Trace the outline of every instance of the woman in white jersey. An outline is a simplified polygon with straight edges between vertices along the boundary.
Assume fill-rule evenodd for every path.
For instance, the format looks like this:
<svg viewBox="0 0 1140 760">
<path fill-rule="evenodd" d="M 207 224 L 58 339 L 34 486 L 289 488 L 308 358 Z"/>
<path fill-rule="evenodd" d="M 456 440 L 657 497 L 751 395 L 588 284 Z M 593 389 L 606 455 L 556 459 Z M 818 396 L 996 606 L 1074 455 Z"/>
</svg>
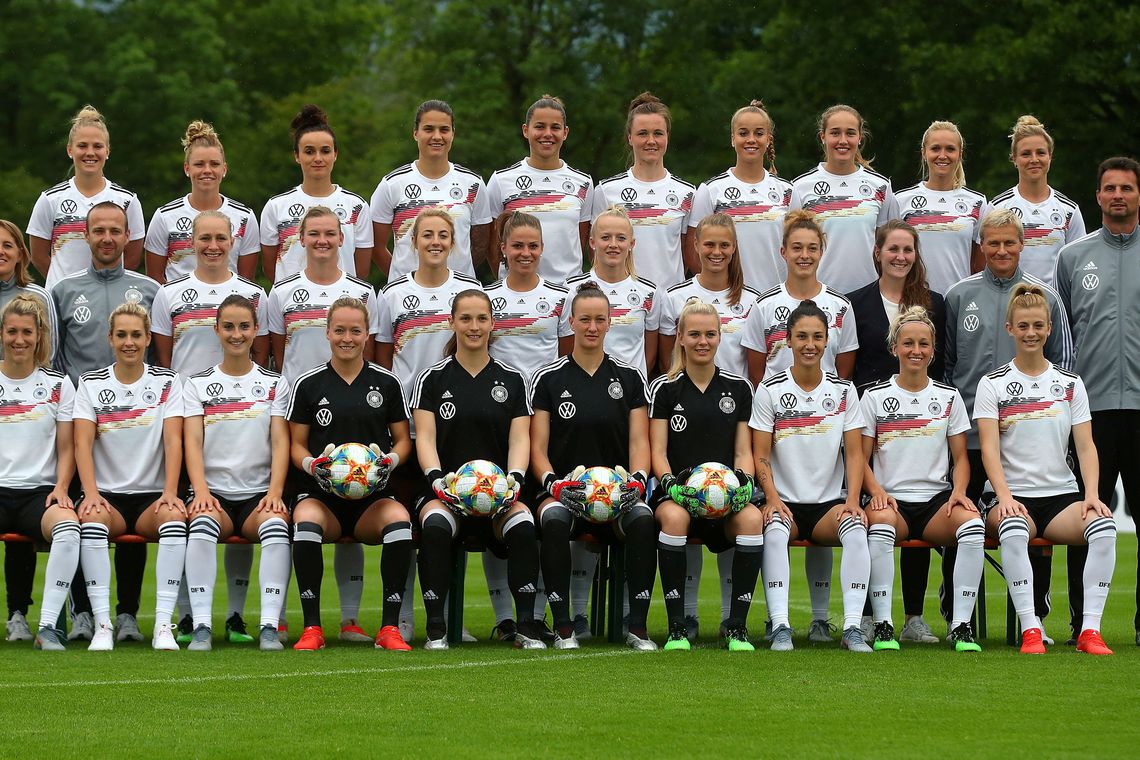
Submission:
<svg viewBox="0 0 1140 760">
<path fill-rule="evenodd" d="M 559 155 L 569 132 L 566 110 L 560 99 L 545 94 L 528 108 L 522 133 L 529 146 L 529 156 L 509 167 L 493 172 L 487 183 L 489 208 L 492 216 L 507 211 L 524 211 L 538 217 L 543 226 L 544 254 L 539 270 L 540 277 L 562 285 L 567 278 L 581 272 L 584 255 L 588 248 L 588 239 L 593 200 L 593 182 L 590 176 L 569 166 Z M 503 274 L 498 257 L 499 241 L 492 239 L 489 249 L 491 271 Z"/>
<path fill-rule="evenodd" d="M 1028 553 L 1028 542 L 1039 535 L 1057 544 L 1089 546 L 1083 574 L 1084 595 L 1083 619 L 1076 650 L 1095 655 L 1113 654 L 1100 635 L 1101 620 L 1115 565 L 1116 527 L 1111 511 L 1098 497 L 1099 462 L 1092 436 L 1088 398 L 1082 378 L 1049 362 L 1042 351 L 1053 326 L 1043 288 L 1023 282 L 1013 288 L 1007 312 L 1006 329 L 1014 339 L 1016 352 L 1013 361 L 980 379 L 974 407 L 985 470 L 996 496 L 996 504 L 989 510 L 986 521 L 989 534 L 999 540 L 1005 576 L 1022 631 L 1021 653 L 1045 654 L 1042 629 L 1034 609 L 1033 572 Z M 1084 486 L 1083 495 L 1068 462 L 1071 435 Z"/>
<path fill-rule="evenodd" d="M 869 552 L 871 561 L 869 591 L 874 626 L 873 645 L 874 650 L 898 650 L 891 614 L 894 573 L 894 547 L 896 540 L 919 539 L 941 546 L 958 546 L 958 556 L 954 571 L 951 637 L 957 651 L 980 651 L 970 624 L 984 563 L 984 525 L 973 502 L 965 494 L 970 475 L 966 452 L 966 432 L 970 428 L 968 411 L 957 389 L 932 379 L 927 372 L 934 359 L 936 330 L 922 306 L 911 306 L 893 320 L 886 340 L 897 362 L 897 374 L 867 389 L 860 401 L 866 426 L 863 432 L 863 454 L 867 461 L 862 487 L 871 498 L 867 507 Z M 948 477 L 948 448 L 953 460 L 952 479 Z"/>
<path fill-rule="evenodd" d="M 862 117 L 854 108 L 846 105 L 835 105 L 823 111 L 818 122 L 818 136 L 823 147 L 824 161 L 814 169 L 794 179 L 790 207 L 806 209 L 816 214 L 829 238 L 831 254 L 820 268 L 820 279 L 842 293 L 850 292 L 875 279 L 871 258 L 875 229 L 889 219 L 898 218 L 899 210 L 889 179 L 873 171 L 869 160 L 862 155 L 861 148 L 869 135 Z"/>
<path fill-rule="evenodd" d="M 380 269 L 391 281 L 413 270 L 417 262 L 410 234 L 416 216 L 425 208 L 440 207 L 449 210 L 456 227 L 456 239 L 448 264 L 449 268 L 470 276 L 475 276 L 475 266 L 486 259 L 492 218 L 488 205 L 486 185 L 478 174 L 450 161 L 449 156 L 454 138 L 454 114 L 450 105 L 440 100 L 427 100 L 416 111 L 412 136 L 418 147 L 418 160 L 396 169 L 382 179 L 372 195 L 370 207 L 374 233 L 374 258 Z M 393 237 L 393 248 L 387 247 Z"/>
<path fill-rule="evenodd" d="M 185 567 L 194 627 L 188 650 L 209 651 L 212 646 L 212 603 L 217 571 L 217 544 L 235 534 L 262 545 L 258 579 L 261 592 L 260 648 L 269 652 L 284 649 L 278 638 L 278 624 L 290 574 L 289 515 L 283 496 L 289 461 L 289 432 L 285 417 L 288 405 L 289 386 L 282 376 L 254 364 L 250 357 L 259 327 L 257 309 L 249 299 L 233 293 L 224 299 L 215 314 L 215 333 L 224 355 L 218 364 L 185 380 L 184 454 L 192 492 L 187 500 L 189 527 Z"/>
<path fill-rule="evenodd" d="M 374 356 L 377 307 L 375 293 L 369 284 L 341 270 L 339 252 L 345 238 L 337 215 L 328 207 L 317 205 L 307 210 L 301 220 L 298 238 L 305 249 L 306 261 L 304 269 L 274 284 L 268 298 L 267 319 L 274 364 L 291 383 L 310 370 L 329 361 L 331 352 L 326 330 L 328 308 L 339 298 L 352 297 L 364 302 L 371 318 L 363 354 L 367 362 Z M 334 548 L 334 569 L 341 609 L 340 640 L 369 643 L 372 639 L 359 625 L 359 609 L 362 596 L 365 561 L 363 545 L 359 543 L 336 544 Z M 285 488 L 290 498 L 300 485 L 294 478 Z"/>
<path fill-rule="evenodd" d="M 730 144 L 736 153 L 736 162 L 733 167 L 701 184 L 695 195 L 689 224 L 694 227 L 709 214 L 716 212 L 728 214 L 735 223 L 741 261 L 747 285 L 762 293 L 785 279 L 785 265 L 778 254 L 784 218 L 792 198 L 792 187 L 788 182 L 776 176 L 774 124 L 763 103 L 754 99 L 750 104 L 737 110 L 732 117 L 730 129 Z"/>
<path fill-rule="evenodd" d="M 749 380 L 755 384 L 791 366 L 793 358 L 789 343 L 788 319 L 793 310 L 802 302 L 810 299 L 827 315 L 829 339 L 821 363 L 822 369 L 848 379 L 852 375 L 858 343 L 854 315 L 850 302 L 844 295 L 821 282 L 817 276 L 824 255 L 827 238 L 815 214 L 797 209 L 785 217 L 783 239 L 780 251 L 788 270 L 786 281 L 761 295 L 746 321 L 740 343 L 747 350 Z"/>
<path fill-rule="evenodd" d="M 789 572 L 788 540 L 803 538 L 818 544 L 843 547 L 840 572 L 844 615 L 842 647 L 857 652 L 873 652 L 863 638 L 860 623 L 869 575 L 866 517 L 859 503 L 864 464 L 861 439 L 864 423 L 854 385 L 820 367 L 828 339 L 828 316 L 810 299 L 795 307 L 787 322 L 794 364 L 758 386 L 750 424 L 754 431 L 753 441 L 757 478 L 766 495 L 763 570 L 768 610 L 772 625 L 772 649 L 786 652 L 793 648 L 788 610 Z"/>
<path fill-rule="evenodd" d="M 1021 255 L 1020 265 L 1024 271 L 1052 286 L 1057 257 L 1061 247 L 1085 236 L 1085 224 L 1078 205 L 1048 184 L 1048 176 L 1054 152 L 1054 141 L 1041 122 L 1031 115 L 1020 116 L 1009 135 L 1011 143 L 1010 159 L 1018 171 L 1018 184 L 991 199 L 989 207 L 997 209 L 1013 209 L 1018 215 L 1025 230 L 1025 247 Z"/>
<path fill-rule="evenodd" d="M 182 461 L 183 402 L 181 381 L 174 371 L 145 364 L 145 352 L 151 341 L 150 318 L 143 305 L 126 302 L 111 311 L 109 337 L 116 360 L 111 366 L 82 375 L 77 389 L 74 416 L 76 464 L 84 496 L 77 510 L 82 524 L 81 560 L 97 629 L 88 649 L 102 652 L 114 648 L 109 612 L 110 562 L 108 538 L 135 532 L 158 544 L 156 563 L 156 620 L 153 643 L 155 650 L 178 650 L 171 620 L 183 572 L 187 537 L 185 504 L 177 497 Z"/>
<path fill-rule="evenodd" d="M 75 389 L 67 376 L 49 369 L 50 335 L 47 311 L 40 299 L 25 293 L 8 302 L 0 316 L 2 347 L 0 363 L 0 432 L 4 441 L 0 454 L 0 532 L 15 532 L 35 541 L 46 540 L 51 546 L 45 573 L 39 625 L 34 647 L 45 650 L 64 650 L 67 634 L 55 627 L 79 562 L 80 526 L 68 490 L 74 475 L 72 419 Z M 31 595 L 34 567 L 17 592 L 28 599 Z M 23 613 L 19 613 L 24 628 L 28 628 Z"/>
<path fill-rule="evenodd" d="M 914 228 L 921 239 L 930 289 L 943 294 L 960 280 L 984 268 L 984 262 L 979 245 L 980 237 L 980 223 L 986 203 L 985 196 L 966 187 L 964 164 L 964 140 L 958 127 L 950 121 L 933 121 L 924 133 L 920 145 L 923 181 L 897 194 L 900 218 Z"/>
<path fill-rule="evenodd" d="M 684 280 L 686 270 L 699 271 L 693 251 L 689 221 L 695 187 L 669 172 L 664 164 L 671 128 L 671 114 L 667 106 L 651 93 L 644 92 L 630 102 L 625 129 L 625 139 L 631 150 L 633 163 L 627 171 L 598 183 L 594 192 L 594 216 L 617 204 L 625 208 L 635 228 L 638 243 L 634 256 L 635 265 L 641 274 L 665 289 Z"/>
<path fill-rule="evenodd" d="M 129 241 L 124 248 L 124 267 L 129 270 L 137 270 L 142 257 L 145 222 L 140 202 L 134 193 L 113 183 L 104 176 L 105 165 L 110 155 L 109 133 L 103 117 L 93 106 L 85 105 L 72 120 L 67 143 L 67 154 L 73 163 L 74 177 L 41 193 L 33 209 L 27 230 L 33 266 L 46 278 L 45 287 L 50 290 L 53 285 L 67 275 L 87 269 L 92 254 L 84 236 L 88 211 L 98 203 L 110 201 L 126 210 Z"/>
<path fill-rule="evenodd" d="M 606 336 L 606 350 L 643 372 L 648 378 L 656 366 L 660 304 L 656 297 L 657 286 L 652 282 L 636 275 L 634 261 L 634 228 L 625 209 L 619 205 L 603 210 L 595 219 L 591 228 L 590 245 L 593 256 L 593 268 L 588 272 L 569 278 L 566 286 L 573 290 L 586 281 L 594 281 L 610 300 L 610 326 Z M 566 337 L 562 354 L 572 350 L 574 337 Z M 563 312 L 564 328 L 569 331 L 569 313 Z"/>
<path fill-rule="evenodd" d="M 233 239 L 226 264 L 230 270 L 249 280 L 254 279 L 257 273 L 260 236 L 257 219 L 252 209 L 221 194 L 220 186 L 228 171 L 223 145 L 212 125 L 196 119 L 188 125 L 181 142 L 184 148 L 184 173 L 190 179 L 191 192 L 159 208 L 153 216 L 145 238 L 146 274 L 161 284 L 194 270 L 196 264 L 191 229 L 197 215 L 205 211 L 218 211 L 230 220 Z"/>
<path fill-rule="evenodd" d="M 301 168 L 302 183 L 291 190 L 270 198 L 263 209 L 260 223 L 262 267 L 267 278 L 276 283 L 302 269 L 305 263 L 305 252 L 298 236 L 300 221 L 311 206 L 322 205 L 333 210 L 340 222 L 344 237 L 340 252 L 340 268 L 363 279 L 370 273 L 373 244 L 373 232 L 368 204 L 363 198 L 332 182 L 332 174 L 338 155 L 336 137 L 324 111 L 312 104 L 303 107 L 291 124 L 295 160 Z"/>
</svg>

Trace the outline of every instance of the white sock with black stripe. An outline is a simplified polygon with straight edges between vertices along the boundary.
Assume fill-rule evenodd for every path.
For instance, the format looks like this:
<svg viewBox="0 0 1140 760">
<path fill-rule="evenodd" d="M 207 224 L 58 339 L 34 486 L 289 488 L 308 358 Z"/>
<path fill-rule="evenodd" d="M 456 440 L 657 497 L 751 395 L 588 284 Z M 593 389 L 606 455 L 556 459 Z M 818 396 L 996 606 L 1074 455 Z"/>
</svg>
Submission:
<svg viewBox="0 0 1140 760">
<path fill-rule="evenodd" d="M 217 546 L 220 534 L 220 525 L 215 519 L 207 515 L 198 515 L 191 520 L 185 554 L 185 578 L 189 595 L 194 627 L 204 625 L 211 628 L 212 604 L 217 572 Z"/>
<path fill-rule="evenodd" d="M 863 610 L 867 595 L 867 589 L 870 572 L 870 561 L 867 529 L 853 517 L 847 517 L 839 524 L 838 535 L 842 548 L 840 575 L 843 592 L 843 607 L 844 619 L 843 630 L 860 626 Z"/>
<path fill-rule="evenodd" d="M 1041 629 L 1041 623 L 1035 613 L 1033 581 L 1033 573 L 1028 554 L 1028 542 L 1030 538 L 1030 530 L 1027 520 L 1021 516 L 1006 517 L 999 525 L 998 531 L 1003 569 L 1013 604 L 1018 616 L 1022 630 Z"/>
<path fill-rule="evenodd" d="M 96 627 L 103 626 L 111 627 L 109 598 L 111 574 L 111 564 L 109 550 L 109 528 L 104 524 L 94 522 L 81 525 L 80 561 L 82 566 L 87 587 L 87 591 Z"/>
<path fill-rule="evenodd" d="M 181 521 L 170 521 L 159 526 L 158 531 L 159 540 L 155 566 L 156 582 L 156 626 L 169 622 L 174 610 L 184 569 L 187 545 L 187 524 Z"/>
<path fill-rule="evenodd" d="M 1086 526 L 1084 533 L 1089 548 L 1083 573 L 1084 603 L 1082 630 L 1100 630 L 1101 620 L 1109 590 L 1114 569 L 1117 531 L 1113 518 L 1097 517 Z"/>
<path fill-rule="evenodd" d="M 951 630 L 960 624 L 969 622 L 973 614 L 984 566 L 984 552 L 985 530 L 983 521 L 979 518 L 973 518 L 959 526 L 956 532 L 957 552 L 953 573 L 952 608 Z"/>
<path fill-rule="evenodd" d="M 869 589 L 871 608 L 874 622 L 892 622 L 892 594 L 895 571 L 894 551 L 896 536 L 896 531 L 893 525 L 883 524 L 870 525 L 867 534 L 867 541 L 870 564 Z"/>
<path fill-rule="evenodd" d="M 762 575 L 765 588 L 766 603 L 773 630 L 781 626 L 789 626 L 789 606 L 790 564 L 788 552 L 790 529 L 778 516 L 764 528 L 764 550 L 762 556 Z"/>
<path fill-rule="evenodd" d="M 45 569 L 43 598 L 41 604 L 40 627 L 56 627 L 59 615 L 66 600 L 79 561 L 81 538 L 80 524 L 72 519 L 55 524 L 51 532 L 51 543 L 48 561 Z"/>
<path fill-rule="evenodd" d="M 291 556 L 288 525 L 283 518 L 275 517 L 267 520 L 258 527 L 258 536 L 261 546 L 258 578 L 261 589 L 260 604 L 260 626 L 276 627 L 282 614 L 291 568 Z"/>
</svg>

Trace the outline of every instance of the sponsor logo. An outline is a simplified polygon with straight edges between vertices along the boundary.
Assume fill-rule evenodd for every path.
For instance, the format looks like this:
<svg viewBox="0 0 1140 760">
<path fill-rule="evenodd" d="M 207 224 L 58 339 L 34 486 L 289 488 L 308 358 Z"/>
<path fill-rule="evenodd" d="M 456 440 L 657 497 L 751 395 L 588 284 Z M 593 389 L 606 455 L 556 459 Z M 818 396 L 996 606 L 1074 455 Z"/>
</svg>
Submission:
<svg viewBox="0 0 1140 760">
<path fill-rule="evenodd" d="M 725 189 L 725 196 L 727 200 L 733 201 L 739 199 L 741 193 L 739 188 L 735 187 L 729 187 Z"/>
<path fill-rule="evenodd" d="M 576 414 L 576 406 L 571 402 L 564 402 L 559 404 L 558 411 L 559 416 L 563 419 L 570 419 Z"/>
<path fill-rule="evenodd" d="M 309 299 L 310 295 L 306 288 L 299 288 L 292 293 L 292 302 L 299 304 L 306 303 Z"/>
<path fill-rule="evenodd" d="M 182 292 L 181 299 L 183 302 L 188 304 L 193 303 L 198 299 L 198 294 L 195 288 L 190 288 Z"/>
<path fill-rule="evenodd" d="M 414 295 L 408 295 L 403 299 L 402 304 L 405 309 L 414 309 L 418 307 L 420 302 L 418 297 Z"/>
<path fill-rule="evenodd" d="M 323 427 L 327 427 L 332 421 L 333 416 L 331 411 L 327 407 L 325 408 L 319 409 L 315 417 L 317 422 Z"/>
<path fill-rule="evenodd" d="M 790 314 L 790 309 L 785 306 L 780 306 L 776 308 L 774 316 L 780 322 L 786 322 Z"/>
<path fill-rule="evenodd" d="M 176 221 L 176 227 L 179 231 L 186 232 L 192 230 L 192 221 L 189 217 L 183 216 Z"/>
<path fill-rule="evenodd" d="M 520 190 L 526 190 L 530 188 L 532 184 L 531 178 L 526 176 L 518 176 L 515 181 L 516 187 Z"/>
<path fill-rule="evenodd" d="M 635 188 L 627 187 L 622 190 L 620 196 L 623 201 L 630 202 L 637 200 L 637 192 Z"/>
<path fill-rule="evenodd" d="M 421 195 L 421 189 L 419 185 L 413 183 L 405 186 L 404 191 L 405 196 L 409 199 L 418 199 Z"/>
<path fill-rule="evenodd" d="M 927 204 L 927 199 L 923 196 L 919 195 L 911 198 L 911 204 L 912 208 L 916 209 L 920 209 L 925 208 Z"/>
<path fill-rule="evenodd" d="M 98 397 L 99 402 L 104 405 L 109 405 L 115 402 L 117 397 L 115 392 L 110 389 L 105 389 L 99 392 Z"/>
<path fill-rule="evenodd" d="M 216 382 L 208 385 L 206 389 L 207 395 L 213 398 L 221 396 L 223 389 L 222 385 Z"/>
<path fill-rule="evenodd" d="M 1085 290 L 1090 291 L 1095 290 L 1099 285 L 1099 277 L 1095 274 L 1090 273 L 1083 276 L 1082 279 L 1082 286 Z"/>
<path fill-rule="evenodd" d="M 673 432 L 681 433 L 687 428 L 687 419 L 682 415 L 673 415 L 670 419 L 670 427 Z"/>
<path fill-rule="evenodd" d="M 67 199 L 62 202 L 60 207 L 62 212 L 66 214 L 72 214 L 76 213 L 77 209 L 77 204 L 72 199 Z"/>
<path fill-rule="evenodd" d="M 1025 391 L 1021 383 L 1015 381 L 1007 384 L 1006 389 L 1007 393 L 1013 396 L 1019 396 Z"/>
<path fill-rule="evenodd" d="M 89 321 L 92 316 L 91 310 L 86 306 L 80 306 L 73 311 L 73 318 L 78 324 L 83 324 Z"/>
<path fill-rule="evenodd" d="M 968 314 L 963 321 L 963 328 L 968 332 L 973 332 L 979 329 L 980 325 L 980 320 L 975 314 Z"/>
<path fill-rule="evenodd" d="M 817 195 L 825 195 L 830 192 L 830 184 L 825 181 L 819 181 L 814 184 L 813 188 L 813 192 Z"/>
<path fill-rule="evenodd" d="M 452 419 L 456 413 L 456 409 L 455 404 L 449 401 L 442 404 L 439 409 L 439 413 L 440 417 L 446 420 Z"/>
<path fill-rule="evenodd" d="M 304 214 L 305 210 L 303 205 L 299 203 L 295 203 L 290 206 L 288 210 L 289 216 L 298 219 Z"/>
<path fill-rule="evenodd" d="M 796 407 L 797 403 L 797 397 L 792 393 L 781 394 L 780 401 L 781 406 L 785 409 L 792 409 Z"/>
<path fill-rule="evenodd" d="M 899 401 L 894 397 L 889 397 L 884 400 L 884 409 L 889 413 L 897 413 L 900 407 Z"/>
<path fill-rule="evenodd" d="M 501 297 L 493 299 L 491 304 L 494 311 L 503 311 L 506 306 L 506 299 Z"/>
<path fill-rule="evenodd" d="M 726 396 L 721 398 L 718 404 L 720 410 L 726 414 L 732 414 L 736 409 L 736 402 L 732 397 Z"/>
</svg>

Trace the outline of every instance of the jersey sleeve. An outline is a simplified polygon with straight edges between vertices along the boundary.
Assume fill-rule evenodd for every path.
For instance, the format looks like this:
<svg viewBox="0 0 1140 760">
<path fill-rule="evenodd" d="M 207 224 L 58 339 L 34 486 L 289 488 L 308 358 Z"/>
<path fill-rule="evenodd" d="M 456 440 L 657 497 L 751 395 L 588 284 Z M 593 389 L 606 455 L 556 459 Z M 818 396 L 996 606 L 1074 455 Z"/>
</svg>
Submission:
<svg viewBox="0 0 1140 760">
<path fill-rule="evenodd" d="M 670 415 L 670 406 L 668 398 L 668 389 L 673 385 L 663 380 L 660 382 L 655 382 L 650 386 L 649 415 L 651 419 L 668 419 Z"/>
<path fill-rule="evenodd" d="M 859 348 L 856 316 L 853 305 L 849 305 L 848 310 L 842 325 L 840 325 L 838 343 L 838 354 L 855 351 Z"/>
<path fill-rule="evenodd" d="M 1065 238 L 1066 243 L 1072 242 L 1085 236 L 1086 230 L 1081 210 L 1079 208 L 1074 208 L 1069 223 L 1066 229 Z"/>
<path fill-rule="evenodd" d="M 276 248 L 280 245 L 277 232 L 277 211 L 273 202 L 267 202 L 263 209 L 260 221 L 260 244 L 267 247 Z"/>
<path fill-rule="evenodd" d="M 354 225 L 354 240 L 355 248 L 371 248 L 374 244 L 374 233 L 372 225 L 372 218 L 369 205 L 361 199 L 360 210 Z"/>
<path fill-rule="evenodd" d="M 749 421 L 754 401 L 754 394 L 751 384 L 746 381 L 741 381 L 741 395 L 740 402 L 737 406 L 737 422 L 742 422 L 746 423 Z"/>
<path fill-rule="evenodd" d="M 389 194 L 390 184 L 386 177 L 379 182 L 370 199 L 370 211 L 373 222 L 384 224 L 391 224 L 393 220 L 393 205 L 390 200 Z"/>
<path fill-rule="evenodd" d="M 665 288 L 659 288 L 655 299 L 659 304 L 658 331 L 660 335 L 675 335 L 678 315 L 675 312 L 673 299 Z"/>
<path fill-rule="evenodd" d="M 844 417 L 844 431 L 856 430 L 865 428 L 866 424 L 858 396 L 853 384 L 846 383 L 846 407 Z"/>
<path fill-rule="evenodd" d="M 965 402 L 956 388 L 953 393 L 951 410 L 947 428 L 947 435 L 956 435 L 968 432 L 971 428 L 968 414 L 965 407 Z"/>
<path fill-rule="evenodd" d="M 800 209 L 803 207 L 803 201 L 801 193 L 797 186 L 793 185 L 792 191 L 787 210 L 788 212 Z"/>
<path fill-rule="evenodd" d="M 169 232 L 166 226 L 161 210 L 156 210 L 146 233 L 144 247 L 146 252 L 168 258 L 168 246 Z"/>
<path fill-rule="evenodd" d="M 863 437 L 875 438 L 877 430 L 877 416 L 875 412 L 875 407 L 871 392 L 866 392 L 860 400 L 861 411 L 864 418 Z"/>
<path fill-rule="evenodd" d="M 284 335 L 285 333 L 283 306 L 281 299 L 280 289 L 276 286 L 271 289 L 267 299 L 266 317 L 265 321 L 268 327 L 269 332 L 280 335 Z"/>
<path fill-rule="evenodd" d="M 434 378 L 438 374 L 430 367 L 422 371 L 416 380 L 411 397 L 410 406 L 412 410 L 430 411 L 434 412 L 436 407 L 435 386 Z"/>
<path fill-rule="evenodd" d="M 178 376 L 174 375 L 170 381 L 169 393 L 163 407 L 163 420 L 185 416 L 184 408 L 182 382 Z"/>
<path fill-rule="evenodd" d="M 544 375 L 534 382 L 531 394 L 530 404 L 533 410 L 551 411 L 553 407 L 550 396 L 550 392 L 548 387 L 547 376 Z"/>
<path fill-rule="evenodd" d="M 287 417 L 289 407 L 291 398 L 291 388 L 284 376 L 280 376 L 276 382 L 274 393 L 274 398 L 270 406 L 270 413 L 271 417 Z"/>
<path fill-rule="evenodd" d="M 131 193 L 129 202 L 127 203 L 126 214 L 128 223 L 129 241 L 142 240 L 146 235 L 146 224 L 141 203 L 135 194 Z"/>
<path fill-rule="evenodd" d="M 393 323 L 393 316 L 389 301 L 386 293 L 382 292 L 377 296 L 376 321 L 376 342 L 381 343 L 391 344 L 394 342 Z"/>
<path fill-rule="evenodd" d="M 91 400 L 89 387 L 84 379 L 80 378 L 74 402 L 72 419 L 81 419 L 96 422 L 96 417 L 93 405 Z"/>
<path fill-rule="evenodd" d="M 61 380 L 60 389 L 60 399 L 57 406 L 56 417 L 57 422 L 71 422 L 74 417 L 76 394 L 75 388 L 68 376 L 64 375 Z"/>
<path fill-rule="evenodd" d="M 754 306 L 749 312 L 741 331 L 740 344 L 743 348 L 755 350 L 761 353 L 766 353 L 766 347 L 763 332 L 763 322 L 765 309 Z"/>
<path fill-rule="evenodd" d="M 1045 356 L 1049 361 L 1065 370 L 1073 371 L 1075 362 L 1075 352 L 1069 320 L 1059 296 L 1055 298 L 1050 298 L 1050 317 L 1053 324 L 1052 332 L 1047 339 L 1044 348 Z"/>
<path fill-rule="evenodd" d="M 558 328 L 557 333 L 559 338 L 572 336 L 573 332 L 568 320 L 571 301 L 569 296 L 563 295 L 558 299 L 559 317 Z"/>
<path fill-rule="evenodd" d="M 758 431 L 771 433 L 774 429 L 774 409 L 771 396 L 767 386 L 762 384 L 757 388 L 748 425 Z"/>
<path fill-rule="evenodd" d="M 370 288 L 365 301 L 369 316 L 369 334 L 376 337 L 379 332 L 380 326 L 379 301 L 375 291 Z"/>
<path fill-rule="evenodd" d="M 973 419 L 999 419 L 997 394 L 993 383 L 988 376 L 983 376 L 979 382 L 976 393 L 973 412 Z"/>
<path fill-rule="evenodd" d="M 257 337 L 268 336 L 270 331 L 269 322 L 268 297 L 264 292 L 256 293 L 256 317 L 258 321 Z"/>
<path fill-rule="evenodd" d="M 657 297 L 658 293 L 654 291 L 650 291 L 645 298 L 646 303 L 648 307 L 645 322 L 645 330 L 648 332 L 655 332 L 659 331 L 661 319 L 661 304 Z"/>
<path fill-rule="evenodd" d="M 493 172 L 489 178 L 487 184 L 487 200 L 489 212 L 493 218 L 497 216 L 503 211 L 503 201 L 500 188 L 500 183 L 498 180 L 498 172 Z"/>
<path fill-rule="evenodd" d="M 393 423 L 408 421 L 411 416 L 408 405 L 401 387 L 400 382 L 395 375 L 385 373 L 388 383 L 387 399 L 389 406 L 389 422 Z"/>
<path fill-rule="evenodd" d="M 888 180 L 885 186 L 885 196 L 880 208 L 877 222 L 877 226 L 880 226 L 891 220 L 899 218 L 901 214 L 898 202 L 895 196 L 890 182 Z"/>
<path fill-rule="evenodd" d="M 251 209 L 246 221 L 246 229 L 242 239 L 242 243 L 238 253 L 239 257 L 256 254 L 260 252 L 260 228 L 256 215 Z"/>
<path fill-rule="evenodd" d="M 630 409 L 637 409 L 648 405 L 648 392 L 645 380 L 642 374 L 636 369 L 630 368 L 626 368 L 626 385 L 629 392 L 629 405 Z"/>
<path fill-rule="evenodd" d="M 533 414 L 527 393 L 526 383 L 521 374 L 517 372 L 511 372 L 509 376 L 512 379 L 509 391 L 512 404 L 510 412 L 512 419 L 522 417 L 529 417 Z"/>
<path fill-rule="evenodd" d="M 307 382 L 312 376 L 301 377 L 292 387 L 286 417 L 289 422 L 310 425 L 312 418 Z"/>
<path fill-rule="evenodd" d="M 689 227 L 696 227 L 703 218 L 713 212 L 713 202 L 711 189 L 707 183 L 702 183 L 695 192 L 693 198 L 691 211 L 689 217 Z"/>
<path fill-rule="evenodd" d="M 161 287 L 157 292 L 151 307 L 151 322 L 152 332 L 169 337 L 173 335 L 172 322 L 170 311 L 170 302 L 167 293 L 167 288 Z"/>
<path fill-rule="evenodd" d="M 54 222 L 52 205 L 46 194 L 41 193 L 34 205 L 26 231 L 28 235 L 47 240 L 51 239 Z"/>
<path fill-rule="evenodd" d="M 481 177 L 477 177 L 476 194 L 470 210 L 471 218 L 470 222 L 471 226 L 475 226 L 487 224 L 493 221 L 494 217 L 491 212 L 488 197 L 488 189 Z"/>
<path fill-rule="evenodd" d="M 601 187 L 600 183 L 594 188 L 592 215 L 595 218 L 607 208 L 605 194 Z"/>
<path fill-rule="evenodd" d="M 192 379 L 187 379 L 183 389 L 183 416 L 187 417 L 204 416 L 204 409 L 201 399 L 198 384 Z"/>
<path fill-rule="evenodd" d="M 585 197 L 581 202 L 579 218 L 580 223 L 592 221 L 592 215 L 594 203 L 594 189 L 592 181 L 587 181 L 585 188 L 586 192 Z"/>
<path fill-rule="evenodd" d="M 1082 379 L 1078 377 L 1075 380 L 1073 398 L 1070 402 L 1071 425 L 1076 425 L 1091 421 L 1091 416 L 1088 395 Z"/>
</svg>

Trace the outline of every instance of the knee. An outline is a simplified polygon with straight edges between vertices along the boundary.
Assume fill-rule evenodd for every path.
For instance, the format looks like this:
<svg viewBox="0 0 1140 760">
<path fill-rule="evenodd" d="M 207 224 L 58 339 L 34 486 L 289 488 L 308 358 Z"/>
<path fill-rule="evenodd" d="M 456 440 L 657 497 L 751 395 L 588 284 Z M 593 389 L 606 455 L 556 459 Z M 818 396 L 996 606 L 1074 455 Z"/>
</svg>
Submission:
<svg viewBox="0 0 1140 760">
<path fill-rule="evenodd" d="M 856 548 L 861 545 L 866 548 L 868 537 L 868 532 L 866 527 L 858 520 L 852 517 L 848 516 L 841 521 L 838 530 L 838 537 L 841 544 L 845 549 L 852 548 Z M 891 541 L 893 545 L 893 528 L 890 529 Z M 887 531 L 883 531 L 883 536 L 887 535 Z"/>
<path fill-rule="evenodd" d="M 658 505 L 655 516 L 662 532 L 674 535 L 687 535 L 691 518 L 686 511 L 674 502 L 667 500 Z"/>
<path fill-rule="evenodd" d="M 1091 546 L 1096 542 L 1105 543 L 1111 545 L 1115 544 L 1117 536 L 1117 530 L 1114 518 L 1098 517 L 1088 523 L 1084 531 L 1084 536 L 1087 543 Z"/>
<path fill-rule="evenodd" d="M 545 536 L 550 538 L 562 536 L 568 541 L 572 517 L 568 509 L 558 501 L 549 501 L 539 509 L 539 523 Z"/>
<path fill-rule="evenodd" d="M 786 550 L 790 537 L 790 527 L 780 516 L 775 516 L 764 529 L 765 546 L 769 549 L 781 549 Z"/>
<path fill-rule="evenodd" d="M 752 505 L 746 505 L 742 510 L 731 516 L 730 520 L 733 527 L 738 534 L 746 534 L 753 535 L 762 533 L 763 529 L 762 515 L 758 509 Z"/>
</svg>

